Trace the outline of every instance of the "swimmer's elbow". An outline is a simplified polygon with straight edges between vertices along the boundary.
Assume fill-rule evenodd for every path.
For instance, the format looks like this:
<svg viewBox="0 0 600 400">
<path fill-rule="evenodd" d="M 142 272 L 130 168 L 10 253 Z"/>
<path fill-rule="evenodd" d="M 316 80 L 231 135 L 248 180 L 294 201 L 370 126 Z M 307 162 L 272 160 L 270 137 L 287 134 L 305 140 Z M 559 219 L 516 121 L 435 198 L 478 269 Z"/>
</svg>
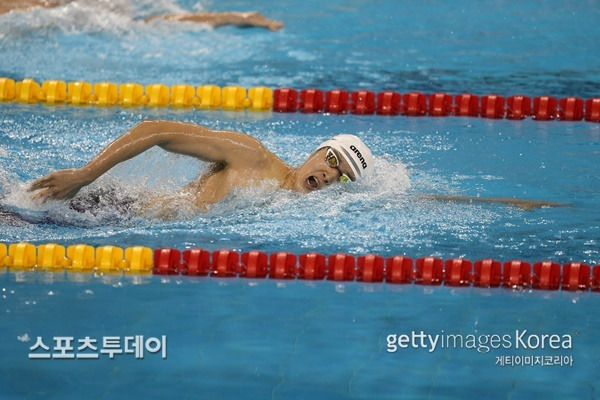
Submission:
<svg viewBox="0 0 600 400">
<path fill-rule="evenodd" d="M 198 129 L 204 132 L 209 129 L 198 125 L 186 124 L 174 121 L 162 120 L 144 120 L 133 127 L 130 132 L 135 133 L 141 136 L 152 140 L 152 144 L 162 147 L 168 146 L 173 143 L 182 138 L 188 138 L 190 134 L 196 134 Z"/>
<path fill-rule="evenodd" d="M 136 124 L 132 129 L 133 130 L 147 130 L 151 129 L 155 127 L 163 121 L 155 120 L 145 120 Z"/>
<path fill-rule="evenodd" d="M 150 120 L 145 120 L 138 123 L 128 132 L 134 135 L 138 135 L 144 137 L 155 137 L 163 131 L 162 122 L 164 121 Z"/>
</svg>

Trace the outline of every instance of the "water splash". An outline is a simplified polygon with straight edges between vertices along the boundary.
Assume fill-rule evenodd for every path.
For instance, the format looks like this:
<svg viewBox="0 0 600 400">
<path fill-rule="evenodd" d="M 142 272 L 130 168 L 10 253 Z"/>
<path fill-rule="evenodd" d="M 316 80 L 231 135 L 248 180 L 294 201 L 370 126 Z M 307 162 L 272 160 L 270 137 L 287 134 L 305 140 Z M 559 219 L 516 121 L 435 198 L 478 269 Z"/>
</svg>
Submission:
<svg viewBox="0 0 600 400">
<path fill-rule="evenodd" d="M 291 214 L 299 216 L 306 212 L 305 208 L 321 208 L 324 203 L 328 209 L 323 211 L 332 216 L 349 210 L 360 211 L 361 204 L 376 208 L 378 203 L 389 205 L 398 201 L 410 186 L 410 179 L 403 164 L 384 159 L 376 160 L 376 172 L 362 183 L 351 185 L 339 185 L 304 196 L 300 194 L 279 189 L 275 181 L 266 181 L 256 187 L 235 189 L 222 201 L 209 207 L 206 213 L 191 207 L 192 201 L 184 196 L 173 197 L 183 185 L 197 174 L 205 171 L 197 160 L 168 154 L 160 150 L 154 149 L 136 158 L 136 162 L 122 163 L 89 186 L 82 189 L 72 201 L 52 201 L 41 204 L 33 200 L 28 189 L 30 182 L 22 182 L 14 177 L 8 178 L 9 174 L 2 174 L 5 181 L 2 197 L 2 205 L 32 222 L 47 222 L 88 226 L 138 221 L 140 212 L 139 199 L 146 199 L 150 196 L 167 196 L 174 201 L 173 207 L 177 212 L 171 215 L 174 220 L 186 220 L 200 216 L 204 219 L 221 218 L 227 214 L 243 223 L 245 216 L 259 215 L 252 210 L 260 209 L 260 215 L 281 216 L 290 214 L 290 209 L 297 209 Z M 146 213 L 150 220 L 155 219 L 156 213 Z"/>
<path fill-rule="evenodd" d="M 168 0 L 153 1 L 143 0 L 132 2 L 128 0 L 76 0 L 63 2 L 63 4 L 53 8 L 37 9 L 30 11 L 16 11 L 0 16 L 0 38 L 15 35 L 25 35 L 29 32 L 36 32 L 46 30 L 58 30 L 70 33 L 102 33 L 122 35 L 134 32 L 138 30 L 151 30 L 161 26 L 161 23 L 144 24 L 143 18 L 154 15 L 189 12 L 178 5 L 176 1 Z M 194 8 L 202 10 L 202 6 Z"/>
</svg>

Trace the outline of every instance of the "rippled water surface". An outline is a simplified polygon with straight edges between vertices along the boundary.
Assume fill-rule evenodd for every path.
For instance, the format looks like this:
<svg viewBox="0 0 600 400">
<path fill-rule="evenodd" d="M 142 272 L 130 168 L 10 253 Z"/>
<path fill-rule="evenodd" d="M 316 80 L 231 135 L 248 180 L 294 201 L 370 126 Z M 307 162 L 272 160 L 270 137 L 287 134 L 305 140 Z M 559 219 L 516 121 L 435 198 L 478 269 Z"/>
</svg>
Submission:
<svg viewBox="0 0 600 400">
<path fill-rule="evenodd" d="M 598 264 L 600 232 L 599 124 L 581 122 L 498 121 L 473 118 L 423 118 L 77 107 L 0 104 L 0 206 L 14 216 L 0 220 L 0 244 L 17 242 L 162 247 L 336 253 L 481 258 L 570 261 Z M 595 398 L 598 350 L 597 294 L 438 287 L 264 281 L 52 274 L 3 272 L 0 276 L 0 350 L 7 360 L 0 369 L 0 382 L 5 398 L 126 398 L 139 397 L 284 398 L 360 399 L 385 398 Z M 0 75 L 17 80 L 24 78 L 177 84 L 252 85 L 411 91 L 433 91 L 597 97 L 600 72 L 597 52 L 600 12 L 595 1 L 568 3 L 541 2 L 469 1 L 458 4 L 391 1 L 275 2 L 82 1 L 47 10 L 0 15 Z M 321 141 L 343 131 L 361 136 L 376 156 L 376 174 L 360 184 L 334 187 L 304 196 L 274 188 L 269 182 L 257 188 L 234 191 L 203 214 L 180 205 L 177 218 L 165 221 L 120 209 L 119 201 L 175 192 L 207 167 L 199 161 L 154 149 L 120 165 L 80 193 L 82 198 L 106 189 L 112 193 L 92 211 L 81 213 L 58 201 L 42 205 L 32 202 L 25 189 L 31 180 L 57 169 L 82 166 L 108 143 L 143 119 L 173 119 L 250 133 L 290 164 L 299 166 Z M 514 335 L 516 330 L 573 337 L 572 349 L 497 349 L 485 354 L 463 349 L 385 351 L 387 335 L 425 331 L 430 334 Z M 39 335 L 50 346 L 56 336 L 91 337 L 168 336 L 168 358 L 150 354 L 142 361 L 130 356 L 96 360 L 29 360 L 28 353 Z M 281 32 L 160 22 L 143 23 L 142 18 L 156 13 L 256 9 L 287 24 Z M 455 203 L 426 199 L 430 193 L 488 197 L 514 197 L 563 203 L 569 206 L 528 211 L 502 205 Z M 573 356 L 573 367 L 502 367 L 496 364 L 497 356 Z"/>
</svg>

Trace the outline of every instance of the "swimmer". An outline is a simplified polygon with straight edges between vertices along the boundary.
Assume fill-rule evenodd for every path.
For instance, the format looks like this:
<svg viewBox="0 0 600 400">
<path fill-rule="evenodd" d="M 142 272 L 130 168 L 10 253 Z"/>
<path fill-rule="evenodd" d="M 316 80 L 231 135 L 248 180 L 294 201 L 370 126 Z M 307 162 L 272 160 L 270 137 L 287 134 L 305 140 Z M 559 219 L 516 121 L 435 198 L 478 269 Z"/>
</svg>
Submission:
<svg viewBox="0 0 600 400">
<path fill-rule="evenodd" d="M 269 19 L 257 12 L 213 12 L 211 13 L 197 13 L 175 14 L 165 14 L 148 17 L 143 20 L 147 22 L 152 20 L 161 19 L 169 21 L 177 21 L 186 22 L 205 23 L 215 27 L 227 25 L 234 25 L 240 27 L 260 27 L 275 31 L 284 27 L 283 23 Z"/>
<path fill-rule="evenodd" d="M 203 126 L 172 121 L 148 120 L 138 124 L 110 144 L 82 168 L 62 170 L 54 172 L 33 182 L 28 190 L 35 193 L 32 199 L 40 201 L 72 199 L 81 188 L 90 184 L 117 164 L 132 158 L 155 146 L 170 152 L 194 157 L 211 164 L 209 170 L 185 186 L 178 195 L 149 198 L 141 209 L 145 211 L 160 209 L 157 216 L 167 218 L 173 216 L 173 203 L 183 198 L 188 199 L 192 206 L 201 211 L 223 199 L 232 189 L 259 185 L 266 180 L 274 181 L 279 188 L 305 193 L 321 190 L 334 184 L 354 182 L 370 174 L 374 168 L 374 157 L 363 141 L 354 135 L 340 134 L 320 144 L 302 165 L 293 168 L 269 150 L 259 141 L 245 133 L 223 130 L 213 130 Z M 538 207 L 559 206 L 563 204 L 508 198 L 486 198 L 459 196 L 425 195 L 425 198 L 449 201 L 499 203 L 515 206 L 528 210 Z"/>
<path fill-rule="evenodd" d="M 259 185 L 268 180 L 277 184 L 279 188 L 305 193 L 319 190 L 339 182 L 346 183 L 360 179 L 368 175 L 374 167 L 374 159 L 369 149 L 358 137 L 346 134 L 338 135 L 320 144 L 304 163 L 298 167 L 290 166 L 269 150 L 257 139 L 240 132 L 216 130 L 193 124 L 170 121 L 145 121 L 138 124 L 106 147 L 84 167 L 57 171 L 37 180 L 30 186 L 29 191 L 37 191 L 32 198 L 40 201 L 69 199 L 74 197 L 80 189 L 94 181 L 117 164 L 134 157 L 153 147 L 157 146 L 167 151 L 197 158 L 210 164 L 208 171 L 184 187 L 181 193 L 167 197 L 153 197 L 141 208 L 162 211 L 158 216 L 167 217 L 174 201 L 187 199 L 193 207 L 202 210 L 221 200 L 233 189 Z"/>
<path fill-rule="evenodd" d="M 263 15 L 257 12 L 242 12 L 229 11 L 225 12 L 209 12 L 178 14 L 164 14 L 152 16 L 142 19 L 146 22 L 153 20 L 160 19 L 171 21 L 176 21 L 202 23 L 216 27 L 228 25 L 233 25 L 241 27 L 260 27 L 275 31 L 284 27 L 283 23 L 267 18 Z M 52 8 L 69 3 L 71 0 L 3 0 L 0 3 L 0 15 L 12 11 L 29 11 L 41 8 Z"/>
</svg>

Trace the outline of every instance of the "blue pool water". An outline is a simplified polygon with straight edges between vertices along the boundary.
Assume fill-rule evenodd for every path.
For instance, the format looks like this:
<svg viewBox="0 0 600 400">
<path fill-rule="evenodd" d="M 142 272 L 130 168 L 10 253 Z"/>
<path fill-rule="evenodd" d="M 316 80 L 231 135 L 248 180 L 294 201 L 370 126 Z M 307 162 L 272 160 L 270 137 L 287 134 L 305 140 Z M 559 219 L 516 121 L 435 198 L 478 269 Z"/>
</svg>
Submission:
<svg viewBox="0 0 600 400">
<path fill-rule="evenodd" d="M 24 217 L 25 223 L 0 222 L 0 244 L 18 242 L 163 247 L 335 253 L 481 258 L 570 261 L 600 264 L 600 181 L 598 168 L 600 133 L 599 124 L 447 118 L 421 118 L 257 113 L 160 109 L 79 108 L 0 104 L 0 204 Z M 0 273 L 1 398 L 129 398 L 133 397 L 370 399 L 375 398 L 596 398 L 600 353 L 598 347 L 597 294 L 395 285 L 234 279 L 99 277 L 42 273 L 18 274 Z M 561 4 L 535 2 L 471 1 L 455 6 L 440 2 L 245 2 L 101 2 L 83 1 L 50 10 L 0 16 L 0 77 L 27 78 L 176 84 L 252 85 L 411 91 L 433 91 L 597 97 L 600 71 L 596 49 L 600 12 L 595 1 Z M 41 206 L 28 200 L 25 183 L 56 169 L 80 166 L 117 136 L 147 118 L 170 119 L 247 132 L 291 164 L 299 165 L 321 140 L 340 132 L 356 133 L 370 145 L 377 159 L 375 175 L 365 182 L 302 196 L 265 187 L 235 192 L 203 215 L 182 208 L 178 220 L 165 222 L 118 212 L 108 203 L 94 215 L 76 213 L 60 202 Z M 89 189 L 115 186 L 122 197 L 173 192 L 204 167 L 194 160 L 153 150 L 117 167 Z M 569 349 L 495 349 L 483 354 L 472 349 L 402 349 L 389 354 L 386 339 L 389 334 L 515 335 L 516 330 L 573 337 Z M 28 353 L 39 335 L 48 346 L 60 335 L 76 339 L 133 336 L 167 337 L 168 357 L 148 353 L 143 360 L 127 355 L 88 360 L 29 360 Z M 227 27 L 214 30 L 192 25 L 158 22 L 147 25 L 134 18 L 156 13 L 199 10 L 256 9 L 287 24 L 282 32 Z M 522 198 L 567 203 L 572 207 L 539 209 L 530 212 L 499 205 L 445 203 L 423 199 L 423 193 Z M 497 356 L 573 356 L 573 366 L 498 366 Z"/>
</svg>

